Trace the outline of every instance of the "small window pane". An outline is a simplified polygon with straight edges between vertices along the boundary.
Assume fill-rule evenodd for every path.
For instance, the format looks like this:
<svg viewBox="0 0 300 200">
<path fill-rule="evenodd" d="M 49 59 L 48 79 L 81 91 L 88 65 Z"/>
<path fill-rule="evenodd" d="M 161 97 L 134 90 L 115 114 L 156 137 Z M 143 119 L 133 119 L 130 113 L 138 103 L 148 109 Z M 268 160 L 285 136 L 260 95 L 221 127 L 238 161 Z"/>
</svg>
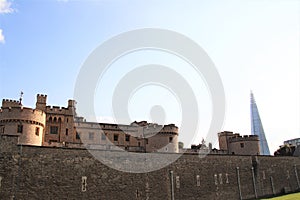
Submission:
<svg viewBox="0 0 300 200">
<path fill-rule="evenodd" d="M 39 136 L 39 129 L 40 131 L 39 127 L 36 127 L 35 134 L 35 135 Z"/>
<path fill-rule="evenodd" d="M 17 129 L 17 133 L 23 133 L 23 125 L 18 125 Z"/>
<path fill-rule="evenodd" d="M 114 141 L 118 141 L 118 135 L 116 133 L 114 136 Z"/>
<path fill-rule="evenodd" d="M 89 140 L 93 140 L 94 138 L 94 134 L 95 133 L 91 132 L 89 134 Z"/>
<path fill-rule="evenodd" d="M 58 126 L 50 126 L 50 134 L 58 134 Z"/>
<path fill-rule="evenodd" d="M 101 133 L 101 140 L 106 140 L 106 135 L 103 133 Z"/>
</svg>

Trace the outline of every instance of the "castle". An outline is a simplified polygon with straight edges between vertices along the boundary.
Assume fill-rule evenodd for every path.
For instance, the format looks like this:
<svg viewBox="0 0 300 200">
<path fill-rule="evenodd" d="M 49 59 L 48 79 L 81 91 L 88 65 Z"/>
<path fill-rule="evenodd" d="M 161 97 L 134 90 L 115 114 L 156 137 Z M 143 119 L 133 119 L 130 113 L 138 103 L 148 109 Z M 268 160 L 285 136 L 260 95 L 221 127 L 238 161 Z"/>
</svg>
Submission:
<svg viewBox="0 0 300 200">
<path fill-rule="evenodd" d="M 160 125 L 144 121 L 138 122 L 134 122 L 128 125 L 88 122 L 82 117 L 76 115 L 75 100 L 69 100 L 67 107 L 47 106 L 47 95 L 38 94 L 35 109 L 31 108 L 23 107 L 20 101 L 4 99 L 2 102 L 2 107 L 0 111 L 0 134 L 5 135 L 15 135 L 19 136 L 19 144 L 26 145 L 62 147 L 76 148 L 113 149 L 137 152 L 178 152 L 178 128 L 174 124 L 164 125 Z"/>
<path fill-rule="evenodd" d="M 258 140 L 256 136 L 242 136 L 228 132 L 219 133 L 220 149 L 227 154 L 200 156 L 194 153 L 183 153 L 179 158 L 177 152 L 178 128 L 173 124 L 163 126 L 144 122 L 135 122 L 129 125 L 123 125 L 87 122 L 83 118 L 76 115 L 74 100 L 69 100 L 67 108 L 51 107 L 46 105 L 47 95 L 38 95 L 35 109 L 23 107 L 20 101 L 8 100 L 3 100 L 0 115 L 0 199 L 125 199 L 131 200 L 152 199 L 167 199 L 171 200 L 188 199 L 192 200 L 205 199 L 256 199 L 286 193 L 300 191 L 300 157 L 282 157 L 260 156 L 257 151 Z M 120 159 L 119 164 L 129 169 L 143 165 L 145 161 L 142 157 L 137 156 L 137 162 L 128 162 L 128 151 L 141 152 L 154 152 L 150 155 L 154 158 L 158 155 L 165 160 L 174 160 L 169 166 L 145 173 L 130 173 L 117 170 L 109 167 L 94 157 L 91 152 L 102 152 L 106 155 L 113 155 L 127 159 Z M 127 151 L 102 151 L 110 148 L 125 149 Z M 251 156 L 244 150 L 250 148 Z M 138 153 L 134 155 L 149 155 Z"/>
<path fill-rule="evenodd" d="M 218 133 L 219 143 L 220 150 L 226 152 L 227 154 L 248 155 L 260 155 L 259 138 L 257 135 L 247 135 L 241 136 L 240 134 L 231 132 L 229 131 L 226 131 Z"/>
</svg>

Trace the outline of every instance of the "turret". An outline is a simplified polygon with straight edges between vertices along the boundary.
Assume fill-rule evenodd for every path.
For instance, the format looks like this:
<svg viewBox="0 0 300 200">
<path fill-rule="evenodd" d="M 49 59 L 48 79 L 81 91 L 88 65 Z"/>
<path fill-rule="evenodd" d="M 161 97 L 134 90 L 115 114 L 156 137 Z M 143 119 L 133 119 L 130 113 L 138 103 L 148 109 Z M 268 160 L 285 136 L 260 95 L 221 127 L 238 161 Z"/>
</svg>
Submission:
<svg viewBox="0 0 300 200">
<path fill-rule="evenodd" d="M 74 101 L 76 100 L 68 100 L 68 108 L 73 107 L 75 107 L 76 102 Z"/>
<path fill-rule="evenodd" d="M 46 109 L 47 95 L 39 94 L 37 95 L 36 108 L 37 109 L 45 111 Z"/>
</svg>

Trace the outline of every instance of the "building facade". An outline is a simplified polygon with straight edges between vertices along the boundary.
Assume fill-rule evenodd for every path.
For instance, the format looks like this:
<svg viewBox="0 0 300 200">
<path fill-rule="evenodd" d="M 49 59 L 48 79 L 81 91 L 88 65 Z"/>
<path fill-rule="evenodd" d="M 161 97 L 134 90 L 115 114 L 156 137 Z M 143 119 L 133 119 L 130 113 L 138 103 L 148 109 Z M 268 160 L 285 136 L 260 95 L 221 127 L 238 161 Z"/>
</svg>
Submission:
<svg viewBox="0 0 300 200">
<path fill-rule="evenodd" d="M 153 123 L 148 123 L 147 121 L 135 122 L 128 125 L 90 122 L 88 122 L 82 117 L 77 116 L 75 104 L 75 100 L 68 100 L 68 107 L 51 106 L 47 105 L 47 95 L 37 94 L 36 109 L 22 107 L 21 101 L 9 100 L 3 100 L 0 112 L 0 133 L 6 135 L 18 135 L 20 139 L 19 143 L 26 145 L 49 146 L 76 148 L 89 148 L 111 150 L 123 150 L 137 152 L 178 152 L 178 127 L 173 124 L 165 125 L 160 125 Z"/>
<path fill-rule="evenodd" d="M 300 138 L 294 138 L 296 139 L 292 139 L 284 141 L 284 145 L 290 145 L 295 146 L 297 146 L 295 147 L 300 146 Z"/>
</svg>

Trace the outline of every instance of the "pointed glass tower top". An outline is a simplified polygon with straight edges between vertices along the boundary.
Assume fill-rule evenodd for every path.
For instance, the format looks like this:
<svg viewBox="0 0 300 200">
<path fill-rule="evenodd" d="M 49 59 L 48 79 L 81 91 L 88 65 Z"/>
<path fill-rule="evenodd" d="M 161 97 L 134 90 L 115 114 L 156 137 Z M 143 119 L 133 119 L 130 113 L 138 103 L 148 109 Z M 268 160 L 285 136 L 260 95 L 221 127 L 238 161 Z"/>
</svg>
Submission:
<svg viewBox="0 0 300 200">
<path fill-rule="evenodd" d="M 259 141 L 260 147 L 260 155 L 270 155 L 270 153 L 267 141 L 265 135 L 263 127 L 258 110 L 252 91 L 251 91 L 250 95 L 251 103 L 250 101 L 251 111 L 251 129 L 252 135 L 258 135 L 259 137 L 260 143 Z"/>
</svg>

